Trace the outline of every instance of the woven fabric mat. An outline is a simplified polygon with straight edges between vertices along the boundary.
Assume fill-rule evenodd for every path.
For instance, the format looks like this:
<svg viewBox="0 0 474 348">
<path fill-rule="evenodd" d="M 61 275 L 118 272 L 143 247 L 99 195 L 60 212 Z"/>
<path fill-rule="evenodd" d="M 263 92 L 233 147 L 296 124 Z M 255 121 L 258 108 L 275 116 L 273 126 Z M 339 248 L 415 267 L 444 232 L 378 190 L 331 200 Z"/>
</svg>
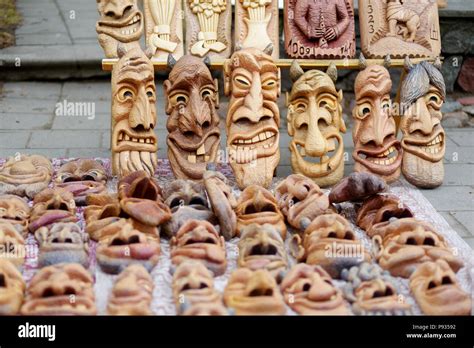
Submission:
<svg viewBox="0 0 474 348">
<path fill-rule="evenodd" d="M 474 255 L 472 250 L 434 208 L 419 190 L 402 179 L 396 182 L 390 186 L 390 192 L 395 195 L 413 211 L 416 218 L 431 223 L 446 240 L 449 245 L 463 260 L 465 265 L 456 275 L 463 289 L 472 294 L 472 280 L 474 276 Z M 175 315 L 176 311 L 172 296 L 171 284 L 172 276 L 169 269 L 171 265 L 168 240 L 161 239 L 161 254 L 159 262 L 152 272 L 155 287 L 153 295 L 152 310 L 157 315 Z M 96 263 L 95 255 L 96 243 L 90 240 L 90 270 L 95 277 L 95 290 L 98 313 L 102 315 L 106 314 L 107 300 L 116 277 L 102 272 Z M 225 274 L 215 278 L 215 288 L 222 293 L 232 272 L 237 268 L 238 237 L 226 242 L 226 248 L 228 263 Z M 38 269 L 37 264 L 38 246 L 34 236 L 30 234 L 26 242 L 28 246 L 23 273 L 25 280 L 29 282 Z M 341 207 L 340 213 L 350 221 L 357 236 L 361 239 L 366 250 L 371 250 L 372 243 L 365 233 L 354 224 L 356 215 L 354 204 L 345 202 Z M 162 187 L 174 179 L 168 160 L 158 160 L 158 169 L 155 174 Z M 409 291 L 408 280 L 400 278 L 393 278 L 400 292 L 412 306 L 414 314 L 422 314 Z M 235 180 L 231 168 L 227 165 L 219 165 L 217 169 L 227 177 L 233 187 L 235 195 L 239 196 L 241 191 L 235 186 Z M 73 159 L 53 159 L 52 162 L 55 169 Z M 79 207 L 77 214 L 83 232 L 85 225 L 83 215 L 83 208 Z M 95 158 L 104 165 L 110 176 L 111 168 L 109 159 Z M 114 178 L 108 181 L 108 189 L 115 192 L 117 180 Z M 271 189 L 274 189 L 283 178 L 274 178 Z M 340 287 L 344 286 L 344 281 L 335 281 L 336 286 Z M 297 262 L 289 255 L 290 266 Z M 288 307 L 287 314 L 295 314 Z M 286 242 L 288 244 L 291 233 L 289 233 Z M 4 161 L 0 160 L 0 167 Z"/>
</svg>

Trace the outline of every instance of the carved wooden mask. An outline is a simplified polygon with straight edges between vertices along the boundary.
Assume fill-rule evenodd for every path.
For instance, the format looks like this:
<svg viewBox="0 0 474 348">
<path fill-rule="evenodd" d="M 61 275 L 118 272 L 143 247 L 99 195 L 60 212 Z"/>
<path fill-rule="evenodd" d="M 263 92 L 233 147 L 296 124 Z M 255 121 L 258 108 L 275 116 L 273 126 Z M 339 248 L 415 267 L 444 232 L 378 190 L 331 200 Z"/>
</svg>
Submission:
<svg viewBox="0 0 474 348">
<path fill-rule="evenodd" d="M 120 42 L 128 49 L 139 47 L 139 41 L 143 31 L 143 16 L 138 7 L 137 0 L 97 0 L 97 5 L 100 18 L 96 25 L 96 30 L 98 34 L 99 42 L 103 49 L 107 58 L 117 58 L 117 48 Z"/>
<path fill-rule="evenodd" d="M 280 94 L 280 71 L 270 56 L 257 49 L 251 48 L 235 52 L 230 59 L 224 63 L 225 87 L 225 94 L 230 97 L 226 122 L 227 140 L 227 145 L 231 161 L 231 166 L 234 172 L 238 186 L 242 189 L 253 184 L 269 187 L 274 173 L 280 159 L 279 138 L 280 115 L 277 101 Z"/>
<path fill-rule="evenodd" d="M 316 70 L 304 72 L 295 60 L 289 73 L 294 82 L 288 98 L 288 113 L 287 117 L 288 127 L 288 133 L 292 138 L 290 145 L 292 170 L 296 173 L 302 174 L 312 179 L 319 185 L 323 187 L 333 185 L 343 177 L 344 171 L 344 147 L 342 135 L 347 130 L 342 115 L 342 90 L 337 91 L 335 85 L 337 77 L 337 68 L 332 63 L 326 73 Z"/>
<path fill-rule="evenodd" d="M 201 59 L 189 55 L 183 57 L 173 66 L 168 78 L 163 85 L 166 103 L 166 112 L 168 116 L 167 124 L 168 136 L 167 140 L 168 150 L 168 156 L 175 178 L 184 179 L 201 180 L 207 164 L 216 160 L 220 142 L 219 117 L 216 110 L 219 105 L 217 80 L 214 80 L 207 66 Z"/>
<path fill-rule="evenodd" d="M 24 293 L 26 286 L 22 276 L 18 269 L 9 260 L 0 259 L 0 315 L 15 315 L 18 313 L 23 302 Z"/>
<path fill-rule="evenodd" d="M 369 58 L 382 58 L 388 54 L 395 58 L 402 58 L 406 56 L 415 57 L 435 57 L 441 54 L 441 37 L 439 23 L 437 2 L 430 0 L 359 0 L 361 43 L 362 52 Z"/>
<path fill-rule="evenodd" d="M 0 195 L 0 223 L 6 222 L 12 224 L 25 238 L 28 233 L 28 226 L 31 210 L 31 209 L 25 199 L 19 197 L 14 195 Z"/>
<path fill-rule="evenodd" d="M 112 73 L 112 157 L 113 174 L 120 176 L 125 176 L 131 172 L 143 170 L 152 176 L 157 166 L 156 154 L 157 150 L 157 138 L 154 132 L 154 128 L 156 124 L 156 93 L 154 79 L 154 71 L 152 63 L 140 48 L 134 49 L 125 53 L 123 49 L 119 48 L 119 60 L 114 67 Z"/>
<path fill-rule="evenodd" d="M 18 156 L 10 157 L 8 159 L 0 169 L 0 194 L 12 194 L 33 199 L 34 196 L 48 186 L 51 180 L 53 169 L 50 161 L 45 157 L 38 155 L 22 155 Z"/>
<path fill-rule="evenodd" d="M 361 173 L 354 172 L 344 178 L 334 186 L 333 186 L 329 195 L 329 200 L 331 204 L 349 201 L 357 202 L 376 194 L 385 191 L 387 188 L 385 181 L 373 174 L 361 172 Z"/>
<path fill-rule="evenodd" d="M 306 59 L 309 58 L 341 58 L 354 56 L 356 50 L 354 12 L 352 0 L 285 0 L 284 15 L 285 43 L 286 52 L 290 57 Z"/>
<path fill-rule="evenodd" d="M 463 315 L 471 315 L 472 307 L 472 302 L 471 295 L 463 290 L 456 278 L 455 274 L 448 263 L 441 259 L 439 259 L 419 265 L 410 278 L 410 289 L 424 314 L 441 316 L 448 315 L 456 316 Z"/>
<path fill-rule="evenodd" d="M 21 315 L 95 315 L 96 311 L 94 289 L 94 281 L 92 275 L 82 266 L 78 264 L 66 264 L 64 263 L 46 267 L 38 271 L 32 279 L 28 287 L 24 304 L 21 309 Z M 74 301 L 71 301 L 71 295 L 74 295 Z"/>
<path fill-rule="evenodd" d="M 178 60 L 183 54 L 184 49 L 183 44 L 183 21 L 182 2 L 179 0 L 144 0 L 145 25 L 146 33 L 146 46 L 152 50 L 154 60 L 165 61 L 170 53 Z"/>
<path fill-rule="evenodd" d="M 394 276 L 409 278 L 412 273 L 423 263 L 427 261 L 434 261 L 440 259 L 445 260 L 456 273 L 463 265 L 462 260 L 453 254 L 453 250 L 449 248 L 443 237 L 437 233 L 429 223 L 411 218 L 405 218 L 393 221 L 383 222 L 372 227 L 373 241 L 375 248 L 375 256 L 380 266 Z"/>
<path fill-rule="evenodd" d="M 294 266 L 285 276 L 280 286 L 286 302 L 292 309 L 299 314 L 306 315 L 349 315 L 350 313 L 347 302 L 343 298 L 342 293 L 333 283 L 333 281 L 329 274 L 320 266 L 301 263 Z"/>
<path fill-rule="evenodd" d="M 0 259 L 4 259 L 13 263 L 19 269 L 23 266 L 26 253 L 25 245 L 25 241 L 23 237 L 15 227 L 15 226 L 8 222 L 0 222 Z"/>
<path fill-rule="evenodd" d="M 377 65 L 367 67 L 358 74 L 355 83 L 355 91 L 356 105 L 353 110 L 354 123 L 352 132 L 354 144 L 353 157 L 355 161 L 354 171 L 359 172 L 367 172 L 375 174 L 381 177 L 388 183 L 398 180 L 401 171 L 402 151 L 400 143 L 396 137 L 396 125 L 392 114 L 390 94 L 392 83 L 388 70 L 384 67 Z"/>
<path fill-rule="evenodd" d="M 401 104 L 403 112 L 400 125 L 403 136 L 402 140 L 403 154 L 402 171 L 406 179 L 414 185 L 424 188 L 433 188 L 442 184 L 444 177 L 444 168 L 443 161 L 446 145 L 444 129 L 441 124 L 442 114 L 441 109 L 446 96 L 445 82 L 440 70 L 435 65 L 425 62 L 412 66 L 407 58 L 406 67 L 408 74 L 403 83 L 401 91 Z"/>
</svg>

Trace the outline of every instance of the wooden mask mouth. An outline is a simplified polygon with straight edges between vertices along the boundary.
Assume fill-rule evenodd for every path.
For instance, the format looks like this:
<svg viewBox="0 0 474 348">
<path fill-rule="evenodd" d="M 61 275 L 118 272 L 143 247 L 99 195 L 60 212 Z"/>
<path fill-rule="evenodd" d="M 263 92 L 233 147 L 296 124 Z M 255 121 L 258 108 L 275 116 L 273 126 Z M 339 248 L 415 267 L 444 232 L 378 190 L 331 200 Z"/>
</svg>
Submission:
<svg viewBox="0 0 474 348">
<path fill-rule="evenodd" d="M 110 36 L 120 42 L 129 42 L 138 40 L 142 34 L 143 30 L 143 16 L 141 11 L 130 6 L 129 14 L 119 19 L 109 19 L 105 14 L 101 14 L 101 19 L 97 23 L 96 28 L 98 33 Z"/>
<path fill-rule="evenodd" d="M 442 161 L 445 153 L 445 133 L 439 124 L 429 136 L 411 135 L 405 135 L 402 140 L 401 144 L 403 148 L 405 155 L 412 155 L 420 158 L 426 161 L 434 163 Z"/>
<path fill-rule="evenodd" d="M 359 163 L 373 173 L 381 175 L 389 175 L 395 173 L 400 167 L 403 155 L 401 144 L 393 135 L 384 139 L 384 144 L 380 147 L 376 147 L 369 145 L 356 144 L 353 154 L 354 160 Z"/>
</svg>

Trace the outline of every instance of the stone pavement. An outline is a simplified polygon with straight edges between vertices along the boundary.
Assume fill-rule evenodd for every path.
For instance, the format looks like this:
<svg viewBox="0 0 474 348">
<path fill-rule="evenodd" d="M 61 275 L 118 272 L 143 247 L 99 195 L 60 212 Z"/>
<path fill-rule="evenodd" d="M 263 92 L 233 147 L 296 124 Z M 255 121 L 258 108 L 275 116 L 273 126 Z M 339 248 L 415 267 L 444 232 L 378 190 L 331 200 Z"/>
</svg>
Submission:
<svg viewBox="0 0 474 348">
<path fill-rule="evenodd" d="M 8 82 L 4 84 L 3 97 L 0 97 L 0 158 L 12 155 L 18 152 L 35 153 L 53 157 L 109 157 L 110 127 L 110 82 L 106 80 L 91 81 L 43 82 Z M 437 210 L 470 246 L 474 248 L 474 128 L 462 128 L 460 129 L 447 129 L 446 176 L 444 185 L 434 190 L 424 190 L 423 193 Z M 159 141 L 159 158 L 166 158 L 166 132 L 162 83 L 157 80 L 157 96 L 158 125 L 156 131 Z M 283 107 L 283 96 L 280 100 L 282 113 L 281 144 L 281 161 L 278 170 L 278 176 L 285 176 L 291 173 L 288 145 L 289 138 L 286 132 L 286 123 L 284 119 L 286 111 Z M 94 106 L 95 117 L 81 116 L 63 116 L 55 114 L 57 104 L 65 101 L 72 103 L 92 103 L 84 105 Z M 347 154 L 346 175 L 351 172 L 353 167 L 351 134 L 349 129 L 344 137 L 345 147 Z M 223 98 L 220 112 L 222 123 L 227 100 Z M 223 135 L 222 143 L 224 147 L 225 140 Z"/>
</svg>

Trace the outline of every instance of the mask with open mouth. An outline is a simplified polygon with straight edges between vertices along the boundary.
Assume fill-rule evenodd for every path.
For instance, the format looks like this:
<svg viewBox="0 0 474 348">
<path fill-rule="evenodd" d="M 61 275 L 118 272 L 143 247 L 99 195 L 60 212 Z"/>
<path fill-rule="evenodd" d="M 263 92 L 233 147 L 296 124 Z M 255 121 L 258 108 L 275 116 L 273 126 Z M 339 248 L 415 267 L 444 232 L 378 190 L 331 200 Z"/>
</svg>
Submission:
<svg viewBox="0 0 474 348">
<path fill-rule="evenodd" d="M 8 222 L 0 222 L 0 259 L 4 259 L 12 262 L 19 270 L 23 266 L 25 259 L 26 253 L 25 244 L 25 240 L 15 227 L 15 226 Z"/>
<path fill-rule="evenodd" d="M 140 48 L 130 50 L 126 52 L 123 47 L 119 47 L 118 54 L 120 59 L 114 66 L 112 74 L 112 162 L 113 174 L 122 177 L 136 171 L 145 171 L 152 177 L 157 167 L 156 153 L 157 149 L 157 138 L 154 131 L 156 123 L 156 89 L 154 81 L 154 71 L 153 64 Z"/>
<path fill-rule="evenodd" d="M 346 133 L 346 127 L 342 115 L 342 90 L 337 91 L 335 85 L 337 78 L 337 67 L 331 63 L 326 73 L 316 70 L 312 70 L 305 73 L 295 60 L 290 70 L 290 77 L 294 82 L 287 101 L 288 111 L 287 119 L 288 125 L 288 133 L 292 138 L 290 145 L 292 170 L 296 173 L 302 174 L 312 179 L 319 185 L 323 187 L 333 185 L 343 177 L 344 171 L 344 148 L 343 139 L 341 133 Z"/>
<path fill-rule="evenodd" d="M 97 5 L 100 18 L 96 25 L 96 30 L 98 34 L 98 40 L 104 51 L 107 58 L 117 58 L 117 47 L 121 42 L 127 49 L 138 48 L 140 38 L 143 32 L 143 16 L 138 7 L 137 0 L 97 0 Z"/>
<path fill-rule="evenodd" d="M 55 181 L 55 186 L 63 188 L 73 193 L 76 205 L 85 205 L 86 197 L 89 194 L 96 194 L 105 192 L 106 188 L 107 176 L 104 167 L 97 161 L 89 159 L 79 159 L 67 163 L 59 168 Z"/>
<path fill-rule="evenodd" d="M 289 176 L 278 185 L 276 189 L 276 198 L 281 211 L 291 226 L 298 230 L 302 229 L 302 220 L 307 218 L 310 222 L 316 217 L 327 212 L 329 208 L 329 203 L 328 196 L 321 190 L 319 186 L 310 179 L 300 174 L 294 174 Z"/>
<path fill-rule="evenodd" d="M 214 287 L 214 283 L 213 274 L 207 269 L 205 265 L 196 261 L 188 260 L 181 263 L 176 269 L 173 275 L 172 286 L 174 300 L 176 305 L 177 311 L 180 314 L 191 311 L 196 305 L 201 305 L 209 309 L 218 304 L 222 304 L 222 296 Z"/>
<path fill-rule="evenodd" d="M 154 287 L 153 280 L 148 272 L 143 266 L 136 264 L 127 267 L 117 278 L 112 289 L 112 291 L 108 301 L 107 310 L 108 314 L 113 315 L 152 315 L 150 305 L 151 307 L 153 289 Z"/>
<path fill-rule="evenodd" d="M 444 168 L 443 161 L 446 145 L 444 129 L 441 124 L 442 114 L 441 109 L 446 96 L 446 91 L 444 79 L 440 69 L 440 65 L 435 65 L 425 62 L 413 66 L 407 57 L 405 64 L 405 68 L 408 72 L 401 89 L 401 104 L 403 112 L 400 125 L 403 136 L 401 141 L 404 152 L 402 166 L 402 171 L 406 179 L 415 186 L 426 188 L 433 188 L 442 184 L 444 177 Z"/>
<path fill-rule="evenodd" d="M 342 279 L 347 282 L 343 290 L 345 298 L 351 302 L 353 312 L 358 315 L 412 315 L 411 306 L 400 299 L 399 291 L 389 274 L 381 269 L 378 265 L 369 263 L 362 263 L 361 265 L 352 267 L 342 272 Z"/>
<path fill-rule="evenodd" d="M 224 239 L 210 223 L 206 221 L 190 220 L 180 227 L 176 235 L 170 240 L 170 255 L 173 265 L 177 266 L 187 260 L 193 260 L 201 262 L 216 276 L 223 274 L 225 272 L 227 264 L 226 257 L 225 243 Z"/>
<path fill-rule="evenodd" d="M 238 262 L 238 266 L 242 268 L 248 268 L 252 270 L 265 269 L 269 271 L 272 276 L 274 276 L 279 284 L 288 266 L 287 256 L 284 242 L 280 234 L 272 225 L 268 224 L 261 225 L 253 224 L 243 229 L 238 245 L 239 251 Z"/>
<path fill-rule="evenodd" d="M 5 222 L 12 224 L 15 228 L 15 229 L 21 233 L 23 237 L 27 237 L 28 233 L 28 226 L 31 210 L 27 202 L 23 198 L 13 195 L 0 195 L 0 223 Z"/>
<path fill-rule="evenodd" d="M 237 202 L 237 206 L 235 211 L 237 216 L 237 230 L 239 235 L 246 226 L 253 224 L 263 225 L 264 224 L 269 224 L 278 230 L 284 240 L 286 237 L 287 229 L 285 223 L 284 217 L 278 206 L 277 201 L 271 192 L 260 186 L 256 185 L 251 185 L 242 192 Z"/>
<path fill-rule="evenodd" d="M 334 278 L 339 278 L 342 270 L 359 264 L 365 261 L 370 261 L 371 257 L 361 242 L 357 238 L 349 222 L 343 216 L 336 214 L 327 214 L 319 216 L 310 223 L 305 230 L 303 235 L 293 235 L 291 242 L 291 249 L 293 254 L 299 262 L 304 262 L 311 265 L 320 265 Z"/>
<path fill-rule="evenodd" d="M 410 277 L 410 289 L 424 314 L 431 315 L 449 315 L 453 316 L 466 315 L 471 315 L 472 307 L 472 302 L 471 295 L 463 290 L 456 278 L 455 274 L 446 261 L 442 260 L 437 260 L 430 262 L 426 262 L 420 265 Z"/>
<path fill-rule="evenodd" d="M 26 285 L 22 275 L 14 264 L 7 260 L 0 258 L 0 315 L 16 315 L 19 311 L 23 301 Z"/>
<path fill-rule="evenodd" d="M 0 194 L 12 194 L 32 199 L 38 193 L 44 189 L 49 185 L 53 173 L 53 169 L 50 161 L 45 157 L 37 155 L 22 155 L 10 157 L 8 159 L 0 169 Z"/>
<path fill-rule="evenodd" d="M 377 65 L 367 66 L 365 59 L 361 55 L 361 66 L 365 68 L 357 75 L 354 87 L 356 102 L 353 112 L 354 125 L 352 133 L 354 144 L 353 158 L 355 162 L 354 171 L 359 172 L 367 172 L 375 174 L 383 178 L 388 184 L 400 178 L 401 166 L 403 152 L 400 143 L 396 137 L 396 128 L 395 121 L 392 115 L 390 93 L 392 85 L 390 74 L 385 67 Z"/>
<path fill-rule="evenodd" d="M 235 315 L 282 315 L 286 313 L 285 303 L 274 277 L 265 269 L 261 269 L 253 271 L 247 268 L 239 268 L 232 273 L 224 291 L 224 301 L 227 307 L 235 311 Z"/>
<path fill-rule="evenodd" d="M 87 234 L 81 232 L 80 226 L 74 223 L 54 223 L 50 229 L 46 227 L 41 227 L 35 232 L 35 236 L 39 243 L 39 254 L 38 261 L 39 267 L 43 267 L 60 263 L 78 263 L 85 267 L 89 266 L 88 253 L 89 250 L 88 245 L 89 238 Z"/>
<path fill-rule="evenodd" d="M 217 80 L 213 79 L 208 67 L 201 59 L 188 55 L 183 57 L 177 62 L 170 58 L 169 64 L 172 69 L 169 75 L 169 79 L 164 82 L 163 86 L 166 103 L 166 112 L 168 116 L 167 126 L 168 134 L 167 142 L 168 148 L 168 156 L 172 170 L 176 178 L 183 179 L 201 180 L 206 167 L 207 163 L 216 161 L 220 142 L 219 117 L 216 110 L 219 105 Z"/>
<path fill-rule="evenodd" d="M 277 101 L 280 94 L 280 70 L 269 55 L 257 49 L 249 48 L 235 52 L 224 64 L 225 94 L 230 97 L 226 121 L 227 143 L 231 165 L 238 185 L 241 190 L 253 184 L 269 187 L 280 158 L 279 139 L 280 116 Z"/>
<path fill-rule="evenodd" d="M 37 230 L 42 227 L 50 228 L 54 224 L 60 222 L 77 222 L 78 220 L 76 216 L 76 206 L 73 195 L 72 193 L 62 188 L 46 188 L 34 197 L 29 226 L 29 230 L 33 233 Z"/>
<path fill-rule="evenodd" d="M 94 280 L 90 273 L 82 266 L 78 264 L 67 264 L 63 263 L 43 268 L 37 272 L 30 282 L 26 293 L 25 302 L 21 309 L 21 314 L 33 316 L 40 315 L 96 315 L 96 311 L 94 290 Z M 72 296 L 74 296 L 74 301 L 70 301 Z"/>
<path fill-rule="evenodd" d="M 394 276 L 409 278 L 412 273 L 424 262 L 442 259 L 446 261 L 452 269 L 456 272 L 463 266 L 462 260 L 453 254 L 453 250 L 449 248 L 443 237 L 437 233 L 433 227 L 429 223 L 411 218 L 406 218 L 393 221 L 384 222 L 374 225 L 372 228 L 373 241 L 375 249 L 375 256 L 380 266 Z"/>
<path fill-rule="evenodd" d="M 343 298 L 342 293 L 333 283 L 333 281 L 329 274 L 320 266 L 300 263 L 294 266 L 285 276 L 280 286 L 286 302 L 293 310 L 299 314 L 306 315 L 351 315 L 348 304 Z"/>
</svg>

